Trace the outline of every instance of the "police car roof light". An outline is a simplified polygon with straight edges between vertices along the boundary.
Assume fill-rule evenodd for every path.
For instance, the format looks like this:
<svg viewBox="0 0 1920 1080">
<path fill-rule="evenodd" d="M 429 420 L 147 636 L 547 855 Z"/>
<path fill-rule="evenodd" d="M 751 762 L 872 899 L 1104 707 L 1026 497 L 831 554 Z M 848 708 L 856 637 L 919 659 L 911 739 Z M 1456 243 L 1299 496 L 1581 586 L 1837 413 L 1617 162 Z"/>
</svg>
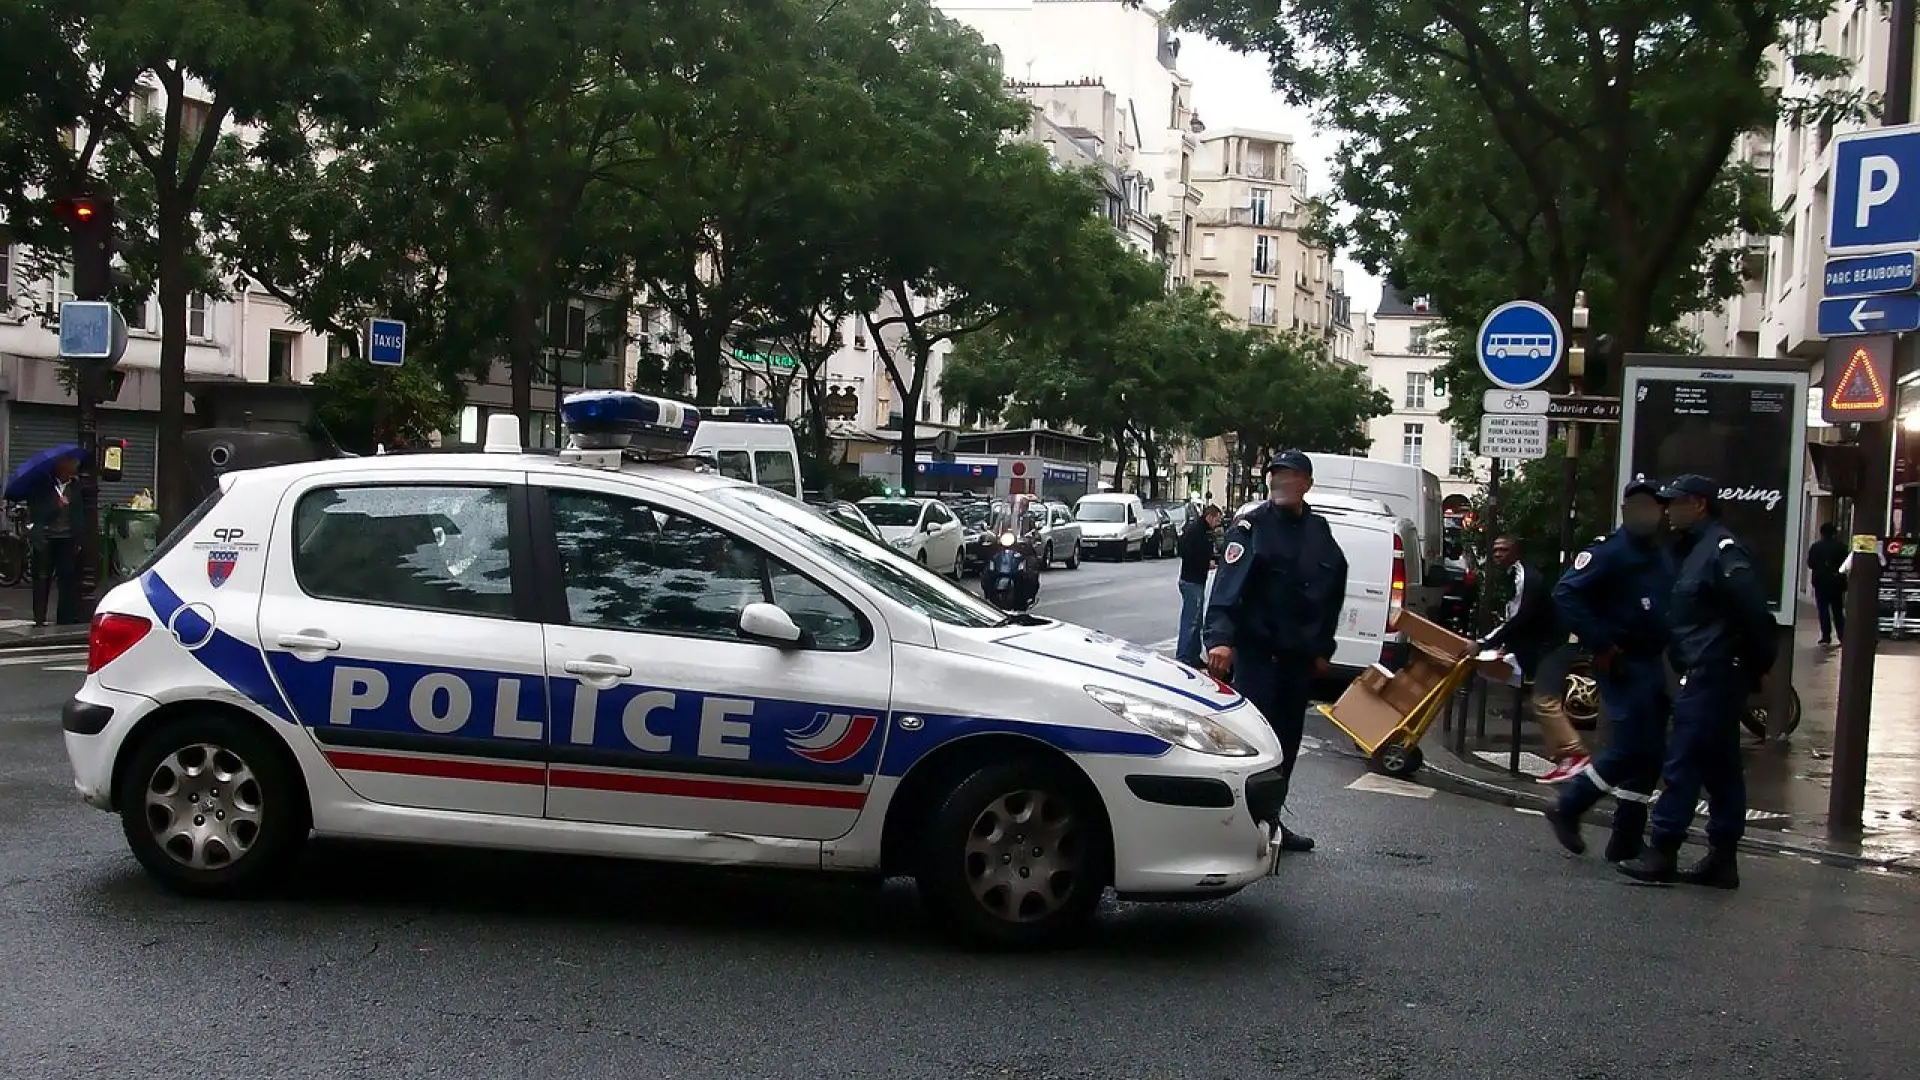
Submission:
<svg viewBox="0 0 1920 1080">
<path fill-rule="evenodd" d="M 503 413 L 490 416 L 487 422 L 483 447 L 485 453 L 519 454 L 523 449 L 520 438 L 520 419 L 512 414 Z"/>
<path fill-rule="evenodd" d="M 704 418 L 719 422 L 775 423 L 780 422 L 772 407 L 763 405 L 750 405 L 748 406 L 714 406 L 705 411 Z"/>
<path fill-rule="evenodd" d="M 642 433 L 689 439 L 700 420 L 699 410 L 683 403 L 629 391 L 599 390 L 578 392 L 567 396 L 560 406 L 561 417 L 575 447 L 581 449 L 609 449 L 630 445 L 634 436 Z"/>
</svg>

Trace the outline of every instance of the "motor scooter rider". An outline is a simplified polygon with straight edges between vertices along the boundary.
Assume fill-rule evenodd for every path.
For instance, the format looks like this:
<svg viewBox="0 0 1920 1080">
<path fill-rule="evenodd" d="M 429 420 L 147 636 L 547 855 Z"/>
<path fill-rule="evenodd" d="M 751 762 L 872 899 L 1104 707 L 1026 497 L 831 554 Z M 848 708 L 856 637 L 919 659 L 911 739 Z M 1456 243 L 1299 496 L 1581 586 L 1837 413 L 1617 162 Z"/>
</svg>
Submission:
<svg viewBox="0 0 1920 1080">
<path fill-rule="evenodd" d="M 1025 611 L 1036 602 L 1039 589 L 1039 518 L 1031 509 L 1033 498 L 1028 495 L 1016 495 L 1009 502 L 996 505 L 991 524 L 989 550 L 981 577 L 983 594 L 989 602 L 1004 610 Z"/>
</svg>

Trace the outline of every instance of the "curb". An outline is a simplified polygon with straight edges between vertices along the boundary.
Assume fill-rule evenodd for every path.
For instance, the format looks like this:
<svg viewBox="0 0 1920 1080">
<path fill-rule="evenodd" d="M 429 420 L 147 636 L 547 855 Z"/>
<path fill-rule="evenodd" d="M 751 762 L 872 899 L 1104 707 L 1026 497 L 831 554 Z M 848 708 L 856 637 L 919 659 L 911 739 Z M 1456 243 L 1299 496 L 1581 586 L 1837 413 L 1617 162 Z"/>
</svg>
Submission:
<svg viewBox="0 0 1920 1080">
<path fill-rule="evenodd" d="M 90 632 L 84 628 L 69 630 L 59 630 L 24 636 L 0 636 L 0 652 L 19 651 L 46 647 L 84 645 L 89 642 Z"/>
<path fill-rule="evenodd" d="M 1554 804 L 1551 798 L 1466 775 L 1462 768 L 1436 764 L 1435 758 L 1444 756 L 1450 763 L 1458 762 L 1450 752 L 1443 749 L 1427 753 L 1426 763 L 1411 779 L 1434 789 L 1520 810 L 1542 811 Z M 1792 856 L 1854 869 L 1920 876 L 1920 863 L 1905 857 L 1884 857 L 1834 850 L 1818 843 L 1785 841 L 1768 836 L 1756 837 L 1750 833 L 1741 839 L 1742 849 L 1762 854 Z M 1689 833 L 1688 842 L 1704 846 L 1704 835 L 1697 828 Z"/>
</svg>

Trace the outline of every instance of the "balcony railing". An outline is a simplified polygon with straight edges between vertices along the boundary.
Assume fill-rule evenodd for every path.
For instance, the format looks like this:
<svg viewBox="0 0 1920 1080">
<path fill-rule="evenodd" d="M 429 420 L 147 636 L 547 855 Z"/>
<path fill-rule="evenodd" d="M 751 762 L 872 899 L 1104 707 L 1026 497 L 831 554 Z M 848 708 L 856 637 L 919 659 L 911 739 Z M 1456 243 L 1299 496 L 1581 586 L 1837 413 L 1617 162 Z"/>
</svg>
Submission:
<svg viewBox="0 0 1920 1080">
<path fill-rule="evenodd" d="M 1252 325 L 1263 326 L 1277 325 L 1277 311 L 1253 305 L 1249 312 L 1248 322 Z"/>
<path fill-rule="evenodd" d="M 1257 257 L 1252 260 L 1251 269 L 1254 274 L 1271 276 L 1278 274 L 1278 262 L 1274 259 L 1262 259 Z"/>
</svg>

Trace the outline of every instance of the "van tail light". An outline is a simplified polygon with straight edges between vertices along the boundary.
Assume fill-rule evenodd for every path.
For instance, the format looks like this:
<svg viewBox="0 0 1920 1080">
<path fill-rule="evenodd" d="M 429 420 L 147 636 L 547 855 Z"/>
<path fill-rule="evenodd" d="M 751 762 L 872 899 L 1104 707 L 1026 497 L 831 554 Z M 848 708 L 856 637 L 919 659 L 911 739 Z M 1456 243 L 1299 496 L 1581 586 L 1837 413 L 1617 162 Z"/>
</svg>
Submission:
<svg viewBox="0 0 1920 1080">
<path fill-rule="evenodd" d="M 152 624 L 148 619 L 132 615 L 107 613 L 96 615 L 91 623 L 88 652 L 87 673 L 92 675 L 120 657 L 145 637 L 151 630 Z"/>
<path fill-rule="evenodd" d="M 1394 541 L 1392 572 L 1386 627 L 1388 633 L 1396 632 L 1405 604 L 1407 583 L 1405 546 L 1403 538 L 1396 534 Z"/>
</svg>

